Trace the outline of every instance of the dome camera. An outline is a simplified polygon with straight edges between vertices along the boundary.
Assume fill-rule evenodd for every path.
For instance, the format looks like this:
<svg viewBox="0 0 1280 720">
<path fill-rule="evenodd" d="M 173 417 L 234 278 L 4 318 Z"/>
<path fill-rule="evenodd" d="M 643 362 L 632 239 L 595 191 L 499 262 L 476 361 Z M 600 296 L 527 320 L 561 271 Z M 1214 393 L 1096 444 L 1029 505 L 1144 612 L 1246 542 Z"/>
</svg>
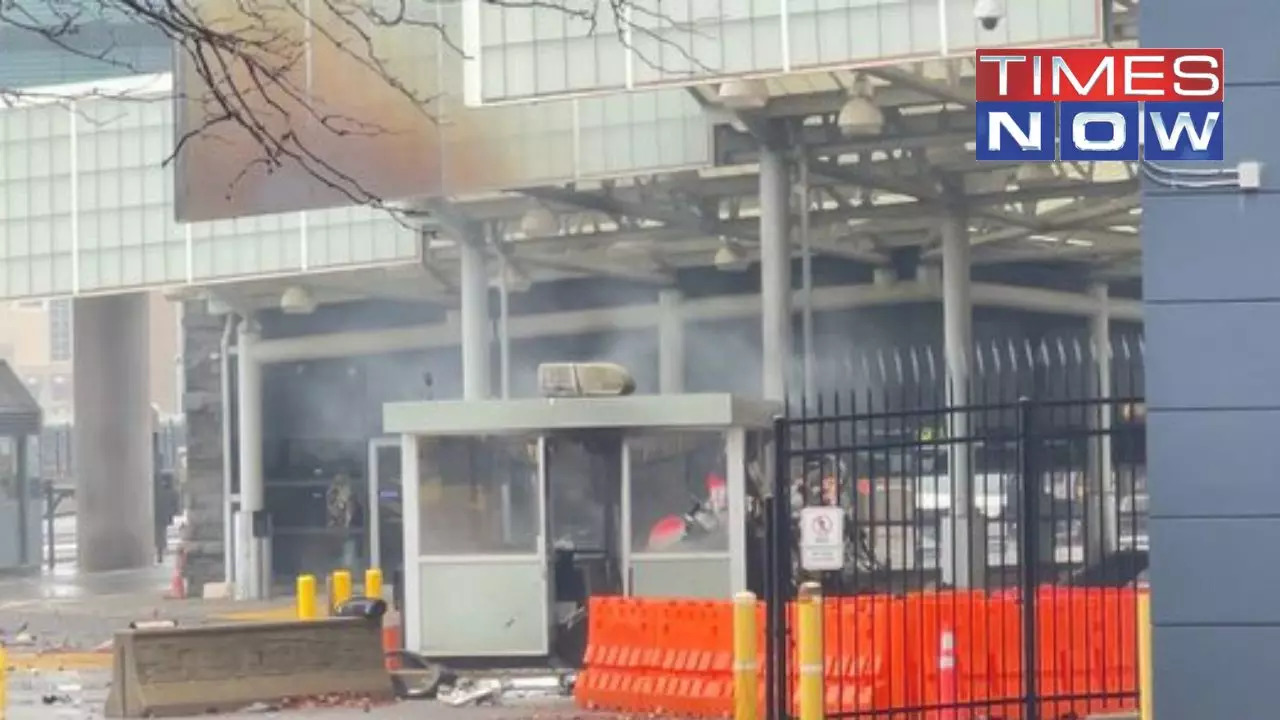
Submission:
<svg viewBox="0 0 1280 720">
<path fill-rule="evenodd" d="M 981 25 L 984 30 L 991 31 L 996 29 L 1006 13 L 1004 0 L 974 0 L 974 17 Z"/>
</svg>

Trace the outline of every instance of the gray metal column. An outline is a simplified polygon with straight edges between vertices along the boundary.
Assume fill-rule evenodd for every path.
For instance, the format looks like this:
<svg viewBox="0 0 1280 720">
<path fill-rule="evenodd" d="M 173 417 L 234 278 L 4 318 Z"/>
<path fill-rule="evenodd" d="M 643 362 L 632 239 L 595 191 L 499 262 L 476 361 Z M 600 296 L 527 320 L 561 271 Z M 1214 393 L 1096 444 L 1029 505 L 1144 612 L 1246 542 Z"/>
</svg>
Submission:
<svg viewBox="0 0 1280 720">
<path fill-rule="evenodd" d="M 486 267 L 486 252 L 483 245 L 469 238 L 459 242 L 461 273 L 460 289 L 461 299 L 461 343 L 464 398 L 468 400 L 487 399 L 490 395 L 490 320 L 488 308 L 488 277 Z"/>
<path fill-rule="evenodd" d="M 684 321 L 681 307 L 682 295 L 678 289 L 664 289 L 659 292 L 659 318 L 658 331 L 659 369 L 659 391 L 664 394 L 676 394 L 684 392 L 685 357 L 684 338 Z"/>
<path fill-rule="evenodd" d="M 948 468 L 951 487 L 950 527 L 943 530 L 941 561 L 944 581 L 960 588 L 983 584 L 986 561 L 986 530 L 983 516 L 977 512 L 971 460 L 970 422 L 968 412 L 954 409 L 948 416 L 948 433 L 955 441 L 950 447 Z M 969 406 L 972 375 L 972 316 L 970 248 L 966 215 L 962 206 L 955 206 L 942 227 L 944 344 L 950 405 L 955 409 Z"/>
<path fill-rule="evenodd" d="M 1093 438 L 1089 445 L 1089 483 L 1084 517 L 1086 561 L 1093 564 L 1118 548 L 1118 498 L 1112 464 L 1112 449 L 1110 433 L 1113 406 L 1100 401 L 1089 413 L 1088 421 Z M 1090 294 L 1098 304 L 1089 320 L 1090 342 L 1094 364 L 1089 373 L 1090 391 L 1096 399 L 1108 399 L 1112 396 L 1109 290 L 1105 283 L 1099 283 L 1090 288 Z"/>
<path fill-rule="evenodd" d="M 74 409 L 73 454 L 76 466 L 77 552 L 80 571 L 92 572 L 147 567 L 154 563 L 154 488 L 149 359 L 149 303 L 145 293 L 75 299 L 73 308 L 73 401 Z"/>
<path fill-rule="evenodd" d="M 237 421 L 240 512 L 239 535 L 236 539 L 242 549 L 240 556 L 245 558 L 246 566 L 237 573 L 237 596 L 248 599 L 265 598 L 269 592 L 269 578 L 265 578 L 268 561 L 263 542 L 253 536 L 253 513 L 265 509 L 265 492 L 263 470 L 263 404 L 262 366 L 252 358 L 254 343 L 260 339 L 259 330 L 252 319 L 242 319 L 237 331 Z"/>
<path fill-rule="evenodd" d="M 786 397 L 792 346 L 791 303 L 791 269 L 789 165 L 780 142 L 771 146 L 762 146 L 760 153 L 759 200 L 762 325 L 762 394 L 766 400 L 784 401 Z"/>
<path fill-rule="evenodd" d="M 814 343 L 813 278 L 812 267 L 813 255 L 810 230 L 811 193 L 810 188 L 809 162 L 807 156 L 802 158 L 799 168 L 799 185 L 797 194 L 799 202 L 798 220 L 802 262 L 801 277 L 802 295 L 801 322 L 803 382 L 803 396 L 807 405 L 812 407 L 817 399 L 816 351 Z"/>
<path fill-rule="evenodd" d="M 498 291 L 499 289 L 498 341 L 500 398 L 509 400 L 511 396 L 511 355 L 510 332 L 510 318 L 508 264 L 505 257 L 500 257 Z"/>
</svg>

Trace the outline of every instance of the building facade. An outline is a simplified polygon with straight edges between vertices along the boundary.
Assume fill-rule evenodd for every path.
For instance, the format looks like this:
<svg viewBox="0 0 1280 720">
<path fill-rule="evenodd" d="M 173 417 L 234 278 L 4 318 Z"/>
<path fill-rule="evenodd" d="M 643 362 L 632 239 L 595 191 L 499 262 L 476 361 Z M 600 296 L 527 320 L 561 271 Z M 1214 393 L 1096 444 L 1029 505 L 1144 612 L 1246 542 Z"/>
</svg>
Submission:
<svg viewBox="0 0 1280 720">
<path fill-rule="evenodd" d="M 70 423 L 73 419 L 72 300 L 64 299 L 31 300 L 0 303 L 0 357 L 12 366 L 44 409 L 46 422 L 52 424 Z M 152 402 L 164 416 L 181 413 L 178 390 L 180 386 L 180 305 L 169 301 L 159 291 L 148 294 L 150 329 L 148 333 L 150 378 L 149 389 Z"/>
<path fill-rule="evenodd" d="M 1279 460 L 1272 432 L 1280 415 L 1280 388 L 1274 374 L 1280 363 L 1280 341 L 1272 330 L 1280 320 L 1280 286 L 1275 269 L 1280 260 L 1274 229 L 1279 221 L 1280 147 L 1272 119 L 1280 101 L 1280 68 L 1268 38 L 1280 17 L 1280 5 L 1246 0 L 1227 0 L 1209 5 L 1193 0 L 1168 0 L 1141 17 L 1142 46 L 1224 48 L 1225 57 L 1226 168 L 1246 159 L 1263 163 L 1262 189 L 1246 197 L 1232 190 L 1147 187 L 1143 200 L 1145 317 L 1147 326 L 1151 519 L 1155 692 L 1154 713 L 1163 720 L 1189 720 L 1208 717 L 1263 717 L 1274 711 L 1268 671 L 1280 661 L 1280 611 L 1273 599 L 1277 583 L 1270 556 L 1280 534 L 1280 486 L 1274 479 Z"/>
</svg>

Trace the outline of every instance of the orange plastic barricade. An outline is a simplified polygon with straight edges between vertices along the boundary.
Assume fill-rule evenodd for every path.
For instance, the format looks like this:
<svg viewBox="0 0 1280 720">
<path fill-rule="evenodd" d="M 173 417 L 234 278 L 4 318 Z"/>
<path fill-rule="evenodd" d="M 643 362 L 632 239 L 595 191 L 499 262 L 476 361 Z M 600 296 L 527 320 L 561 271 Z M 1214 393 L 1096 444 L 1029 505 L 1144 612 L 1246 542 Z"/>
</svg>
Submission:
<svg viewBox="0 0 1280 720">
<path fill-rule="evenodd" d="M 913 707 L 922 720 L 969 720 L 978 710 L 1010 720 L 1020 720 L 1023 714 L 1022 605 L 1018 592 L 932 591 L 895 596 L 879 595 L 827 598 L 823 605 L 825 700 L 827 714 L 887 712 Z M 649 599 L 598 596 L 589 602 L 588 642 L 574 697 L 586 708 L 693 717 L 729 717 L 733 710 L 732 602 L 673 598 Z M 1136 591 L 1131 589 L 1046 587 L 1037 590 L 1037 665 L 1042 717 L 1051 718 L 1133 709 L 1138 682 Z M 786 652 L 794 658 L 795 606 L 787 607 Z M 759 673 L 764 674 L 765 608 L 759 605 Z M 787 681 L 794 704 L 797 666 L 792 661 Z"/>
</svg>

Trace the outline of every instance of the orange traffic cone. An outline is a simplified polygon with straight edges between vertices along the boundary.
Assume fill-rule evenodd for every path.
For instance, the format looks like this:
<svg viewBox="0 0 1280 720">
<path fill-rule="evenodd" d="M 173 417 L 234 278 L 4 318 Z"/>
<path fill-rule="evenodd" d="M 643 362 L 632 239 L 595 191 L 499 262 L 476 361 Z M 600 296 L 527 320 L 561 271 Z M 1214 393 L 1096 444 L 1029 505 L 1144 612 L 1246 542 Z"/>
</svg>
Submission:
<svg viewBox="0 0 1280 720">
<path fill-rule="evenodd" d="M 174 570 L 171 580 L 170 587 L 165 596 L 168 599 L 186 599 L 186 593 L 185 581 L 183 577 L 185 568 L 186 552 L 185 547 L 181 547 L 175 561 Z"/>
<path fill-rule="evenodd" d="M 382 642 L 386 667 L 389 670 L 401 669 L 402 664 L 400 653 L 402 649 L 401 616 L 398 610 L 390 608 L 382 618 Z"/>
</svg>

